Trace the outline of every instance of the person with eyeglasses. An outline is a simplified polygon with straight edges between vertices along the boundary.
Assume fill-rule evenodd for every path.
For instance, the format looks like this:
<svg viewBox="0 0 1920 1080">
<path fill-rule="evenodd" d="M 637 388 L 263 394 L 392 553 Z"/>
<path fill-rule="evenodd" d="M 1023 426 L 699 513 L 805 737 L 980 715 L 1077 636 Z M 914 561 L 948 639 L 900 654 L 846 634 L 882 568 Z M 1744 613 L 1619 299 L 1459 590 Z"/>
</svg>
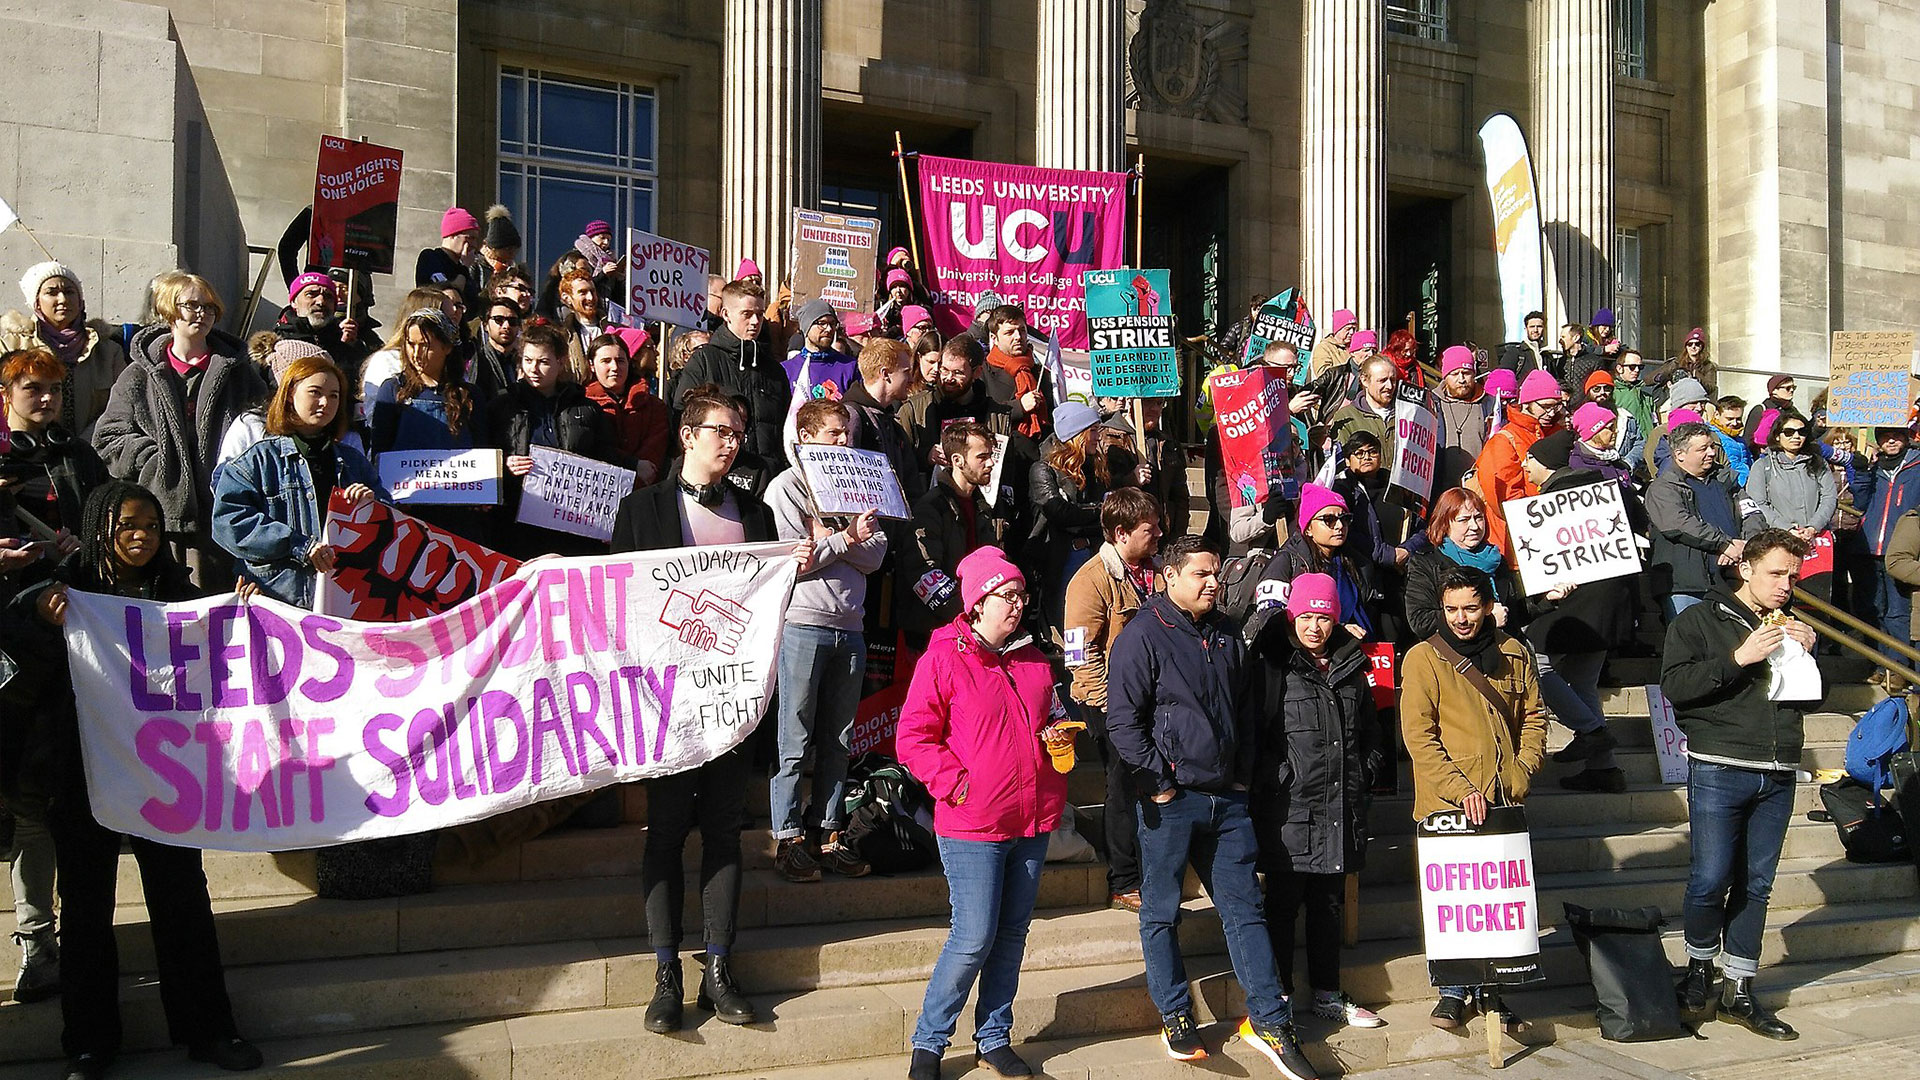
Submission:
<svg viewBox="0 0 1920 1080">
<path fill-rule="evenodd" d="M 1648 487 L 1645 501 L 1650 520 L 1651 551 L 1650 566 L 1655 595 L 1663 596 L 1669 621 L 1724 583 L 1724 572 L 1741 559 L 1746 538 L 1765 528 L 1765 520 L 1719 461 L 1720 441 L 1714 428 L 1699 419 L 1684 419 L 1670 433 L 1672 460 Z"/>
<path fill-rule="evenodd" d="M 1622 457 L 1630 462 L 1637 459 L 1644 449 L 1646 441 L 1658 428 L 1658 399 L 1644 382 L 1645 360 L 1640 350 L 1625 345 L 1617 358 L 1613 371 L 1614 382 L 1613 391 L 1614 405 L 1632 418 L 1639 437 L 1632 446 L 1622 445 Z"/>
<path fill-rule="evenodd" d="M 691 770 L 646 781 L 648 826 L 641 871 L 648 937 L 656 958 L 655 989 L 642 1021 L 649 1032 L 665 1034 L 681 1030 L 684 1014 L 684 986 L 680 956 L 686 877 L 683 847 L 697 825 L 701 840 L 700 887 L 705 963 L 695 1004 L 729 1024 L 752 1024 L 760 1015 L 732 976 L 731 949 L 735 941 L 742 876 L 741 836 L 752 767 L 744 744 Z M 613 553 L 772 542 L 779 539 L 774 515 L 764 502 L 728 476 L 746 441 L 748 420 L 740 406 L 713 386 L 689 388 L 678 433 L 682 456 L 663 481 L 632 493 L 620 502 L 610 544 Z M 793 557 L 802 576 L 813 567 L 815 547 L 809 539 L 793 544 Z"/>
<path fill-rule="evenodd" d="M 93 444 L 111 475 L 147 486 L 160 500 L 162 513 L 174 526 L 168 536 L 178 558 L 190 567 L 203 587 L 217 588 L 232 584 L 232 558 L 211 538 L 212 474 L 222 439 L 236 419 L 264 402 L 272 389 L 241 341 L 216 327 L 225 308 L 210 283 L 198 275 L 182 274 L 165 279 L 154 300 L 162 322 L 143 328 L 133 338 L 130 363 L 115 381 L 109 400 L 94 429 Z"/>
<path fill-rule="evenodd" d="M 978 983 L 973 1039 L 975 1061 L 1002 1077 L 1029 1077 L 1033 1071 L 1011 1046 L 1014 1002 L 1050 832 L 1060 824 L 1067 795 L 1067 770 L 1071 769 L 1074 730 L 1053 681 L 1052 665 L 1021 629 L 1029 598 L 1025 576 L 999 548 L 987 544 L 968 554 L 957 567 L 960 614 L 934 634 L 915 668 L 895 734 L 896 755 L 934 799 L 934 827 L 951 909 L 950 930 L 928 980 L 920 1016 L 913 1033 L 908 1080 L 940 1080 L 942 1059 L 969 995 Z"/>
<path fill-rule="evenodd" d="M 1283 543 L 1265 569 L 1254 590 L 1253 609 L 1248 621 L 1248 635 L 1257 634 L 1266 622 L 1284 609 L 1293 579 L 1304 573 L 1325 573 L 1335 581 L 1340 604 L 1339 622 L 1354 639 L 1377 640 L 1378 614 L 1377 567 L 1364 545 L 1351 539 L 1356 536 L 1355 519 L 1345 498 L 1337 491 L 1311 482 L 1302 486 L 1297 519 L 1298 530 Z"/>
<path fill-rule="evenodd" d="M 1817 447 L 1810 420 L 1789 406 L 1760 420 L 1756 438 L 1766 448 L 1750 469 L 1745 491 L 1771 527 L 1787 529 L 1808 542 L 1830 526 L 1838 506 L 1838 490 L 1833 474 Z"/>
</svg>

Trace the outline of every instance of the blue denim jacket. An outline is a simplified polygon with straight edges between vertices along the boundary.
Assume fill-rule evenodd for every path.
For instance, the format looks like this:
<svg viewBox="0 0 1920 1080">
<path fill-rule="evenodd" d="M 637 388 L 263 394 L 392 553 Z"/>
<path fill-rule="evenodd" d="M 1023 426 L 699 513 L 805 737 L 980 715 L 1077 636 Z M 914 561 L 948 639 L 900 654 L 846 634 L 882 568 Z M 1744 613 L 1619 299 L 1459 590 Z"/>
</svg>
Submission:
<svg viewBox="0 0 1920 1080">
<path fill-rule="evenodd" d="M 316 573 L 305 556 L 323 535 L 324 509 L 317 505 L 312 475 L 291 438 L 276 435 L 255 444 L 224 468 L 216 489 L 211 525 L 214 541 L 236 556 L 236 572 L 244 579 L 258 583 L 265 595 L 307 609 L 313 604 Z M 391 501 L 368 459 L 353 447 L 335 444 L 338 461 L 337 491 L 357 483 L 371 487 L 382 501 Z"/>
</svg>

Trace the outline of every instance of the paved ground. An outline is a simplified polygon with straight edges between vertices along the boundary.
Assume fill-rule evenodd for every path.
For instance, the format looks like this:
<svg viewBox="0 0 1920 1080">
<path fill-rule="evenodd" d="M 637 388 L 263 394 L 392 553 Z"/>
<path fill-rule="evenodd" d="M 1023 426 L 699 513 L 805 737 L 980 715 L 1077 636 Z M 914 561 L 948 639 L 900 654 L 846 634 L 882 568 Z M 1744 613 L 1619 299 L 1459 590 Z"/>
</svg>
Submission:
<svg viewBox="0 0 1920 1080">
<path fill-rule="evenodd" d="M 1354 1080 L 1465 1080 L 1495 1076 L 1507 1080 L 1769 1080 L 1785 1076 L 1797 1080 L 1920 1080 L 1920 992 L 1870 1000 L 1838 1001 L 1786 1010 L 1781 1015 L 1799 1030 L 1801 1038 L 1788 1044 L 1765 1039 L 1726 1023 L 1708 1023 L 1698 1038 L 1626 1045 L 1588 1039 L 1524 1051 L 1508 1041 L 1509 1065 L 1498 1073 L 1490 1069 L 1484 1056 L 1353 1073 Z"/>
</svg>

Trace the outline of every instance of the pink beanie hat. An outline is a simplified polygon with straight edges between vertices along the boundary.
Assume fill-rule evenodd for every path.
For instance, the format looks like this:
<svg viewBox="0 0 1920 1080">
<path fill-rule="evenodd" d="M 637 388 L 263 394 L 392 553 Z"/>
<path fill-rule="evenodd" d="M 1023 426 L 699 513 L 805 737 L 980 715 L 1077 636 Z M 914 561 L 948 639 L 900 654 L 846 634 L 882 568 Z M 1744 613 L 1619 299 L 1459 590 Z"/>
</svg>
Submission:
<svg viewBox="0 0 1920 1080">
<path fill-rule="evenodd" d="M 1669 433 L 1681 425 L 1688 423 L 1706 423 L 1705 418 L 1694 410 L 1681 408 L 1673 410 L 1670 414 L 1668 424 Z"/>
<path fill-rule="evenodd" d="M 931 312 L 925 306 L 915 305 L 907 305 L 902 308 L 901 325 L 904 330 L 909 330 L 923 322 L 932 322 Z"/>
<path fill-rule="evenodd" d="M 887 253 L 885 261 L 890 265 L 897 257 L 909 255 L 908 249 L 903 246 L 896 246 Z"/>
<path fill-rule="evenodd" d="M 1303 531 L 1307 526 L 1308 522 L 1321 511 L 1332 506 L 1344 511 L 1348 509 L 1348 505 L 1343 497 L 1331 489 L 1309 482 L 1303 486 L 1299 502 L 1298 525 Z"/>
<path fill-rule="evenodd" d="M 1490 372 L 1485 379 L 1484 388 L 1488 394 L 1511 400 L 1516 396 L 1518 389 L 1517 377 L 1511 369 L 1499 368 Z"/>
<path fill-rule="evenodd" d="M 1574 414 L 1573 427 L 1575 432 L 1582 441 L 1589 440 L 1597 431 L 1615 422 L 1617 415 L 1614 411 L 1595 402 L 1584 403 Z"/>
<path fill-rule="evenodd" d="M 449 209 L 442 216 L 442 238 L 469 231 L 479 231 L 481 227 L 479 221 L 468 211 L 457 206 Z"/>
<path fill-rule="evenodd" d="M 1354 312 L 1347 309 L 1338 309 L 1332 313 L 1329 321 L 1328 334 L 1337 333 L 1348 326 L 1353 325 L 1357 320 Z"/>
<path fill-rule="evenodd" d="M 1758 421 L 1752 434 L 1752 440 L 1757 446 L 1765 447 L 1769 441 L 1774 428 L 1781 418 L 1782 412 L 1778 409 L 1766 409 Z"/>
<path fill-rule="evenodd" d="M 736 269 L 735 280 L 741 280 L 749 277 L 762 275 L 762 270 L 752 258 L 743 258 Z"/>
<path fill-rule="evenodd" d="M 956 568 L 960 581 L 962 607 L 964 612 L 970 613 L 975 610 L 985 595 L 1001 587 L 1011 580 L 1025 584 L 1024 574 L 1008 560 L 1004 552 L 996 546 L 988 545 L 976 549 L 960 560 Z"/>
<path fill-rule="evenodd" d="M 1332 577 L 1319 573 L 1303 573 L 1292 580 L 1286 604 L 1286 612 L 1290 618 L 1297 618 L 1304 614 L 1322 614 L 1337 620 L 1339 615 L 1339 604 L 1336 585 Z"/>
<path fill-rule="evenodd" d="M 611 328 L 608 332 L 620 338 L 626 346 L 631 357 L 650 344 L 651 338 L 647 331 L 641 328 L 628 327 Z"/>
<path fill-rule="evenodd" d="M 288 297 L 290 303 L 307 287 L 317 285 L 331 291 L 335 290 L 331 276 L 323 272 L 311 270 L 301 274 L 292 281 L 289 287 Z"/>
<path fill-rule="evenodd" d="M 1520 387 L 1518 402 L 1522 404 L 1559 400 L 1561 396 L 1561 388 L 1553 376 L 1544 370 L 1535 370 L 1529 374 Z"/>
<path fill-rule="evenodd" d="M 1348 347 L 1350 352 L 1356 352 L 1364 348 L 1378 348 L 1378 335 L 1375 331 L 1362 330 L 1355 333 L 1350 340 Z"/>
<path fill-rule="evenodd" d="M 1441 357 L 1441 373 L 1443 378 L 1458 370 L 1470 369 L 1475 365 L 1472 351 L 1464 345 L 1452 345 L 1443 351 Z"/>
<path fill-rule="evenodd" d="M 911 287 L 912 281 L 911 277 L 905 269 L 896 268 L 888 272 L 886 279 L 886 286 L 889 290 L 897 284 Z"/>
</svg>

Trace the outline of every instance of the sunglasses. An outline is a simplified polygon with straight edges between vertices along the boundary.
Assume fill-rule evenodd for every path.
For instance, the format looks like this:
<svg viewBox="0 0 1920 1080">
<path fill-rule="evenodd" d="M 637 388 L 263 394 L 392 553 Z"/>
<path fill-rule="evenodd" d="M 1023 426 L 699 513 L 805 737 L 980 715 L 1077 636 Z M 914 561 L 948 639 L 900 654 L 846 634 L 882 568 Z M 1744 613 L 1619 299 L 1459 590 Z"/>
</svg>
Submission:
<svg viewBox="0 0 1920 1080">
<path fill-rule="evenodd" d="M 1780 430 L 1781 437 L 1805 437 L 1808 430 L 1804 427 L 1785 427 Z"/>
<path fill-rule="evenodd" d="M 1624 371 L 1639 371 L 1643 369 L 1644 364 L 1620 364 L 1617 369 Z"/>
<path fill-rule="evenodd" d="M 1326 514 L 1317 516 L 1311 520 L 1317 522 L 1329 528 L 1342 527 L 1350 525 L 1352 518 L 1351 514 L 1343 513 L 1339 514 Z"/>
</svg>

